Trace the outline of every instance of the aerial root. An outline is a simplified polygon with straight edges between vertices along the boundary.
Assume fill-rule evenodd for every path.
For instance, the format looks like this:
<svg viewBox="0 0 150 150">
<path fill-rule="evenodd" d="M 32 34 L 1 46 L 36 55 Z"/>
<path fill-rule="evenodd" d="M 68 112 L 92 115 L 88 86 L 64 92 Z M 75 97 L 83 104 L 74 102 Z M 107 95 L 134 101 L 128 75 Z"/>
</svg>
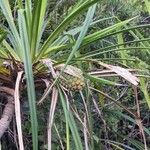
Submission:
<svg viewBox="0 0 150 150">
<path fill-rule="evenodd" d="M 14 102 L 14 90 L 6 87 L 0 87 L 0 91 L 2 94 L 3 92 L 7 100 L 7 104 L 6 102 L 4 109 L 3 110 L 3 114 L 1 115 L 0 122 L 0 140 L 1 138 L 9 126 L 10 123 L 14 114 L 15 109 Z"/>
</svg>

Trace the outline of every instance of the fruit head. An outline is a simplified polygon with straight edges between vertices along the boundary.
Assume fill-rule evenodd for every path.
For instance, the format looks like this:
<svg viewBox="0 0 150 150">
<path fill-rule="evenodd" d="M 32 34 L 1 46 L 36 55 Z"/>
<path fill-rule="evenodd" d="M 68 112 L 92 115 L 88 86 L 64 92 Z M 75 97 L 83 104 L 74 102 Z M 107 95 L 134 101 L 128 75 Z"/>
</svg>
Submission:
<svg viewBox="0 0 150 150">
<path fill-rule="evenodd" d="M 70 65 L 69 64 L 61 75 L 59 79 L 60 83 L 67 89 L 71 90 L 72 91 L 76 91 L 83 90 L 81 89 L 85 86 L 84 79 L 83 75 L 81 70 L 73 66 Z M 64 64 L 62 65 L 57 66 L 57 69 L 60 71 L 64 66 Z"/>
</svg>

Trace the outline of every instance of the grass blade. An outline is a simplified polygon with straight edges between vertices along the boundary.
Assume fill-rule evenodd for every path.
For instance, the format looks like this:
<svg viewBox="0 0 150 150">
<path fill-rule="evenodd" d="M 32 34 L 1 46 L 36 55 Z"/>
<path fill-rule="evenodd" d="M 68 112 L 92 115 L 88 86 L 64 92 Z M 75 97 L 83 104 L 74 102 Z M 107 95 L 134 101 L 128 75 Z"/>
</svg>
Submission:
<svg viewBox="0 0 150 150">
<path fill-rule="evenodd" d="M 150 16 L 150 1 L 149 0 L 145 0 L 145 4 L 149 13 Z"/>
<path fill-rule="evenodd" d="M 141 86 L 140 86 L 142 93 L 143 91 L 144 96 L 150 110 L 150 96 L 148 92 L 146 83 L 145 83 L 144 79 L 140 79 L 140 82 Z"/>
</svg>

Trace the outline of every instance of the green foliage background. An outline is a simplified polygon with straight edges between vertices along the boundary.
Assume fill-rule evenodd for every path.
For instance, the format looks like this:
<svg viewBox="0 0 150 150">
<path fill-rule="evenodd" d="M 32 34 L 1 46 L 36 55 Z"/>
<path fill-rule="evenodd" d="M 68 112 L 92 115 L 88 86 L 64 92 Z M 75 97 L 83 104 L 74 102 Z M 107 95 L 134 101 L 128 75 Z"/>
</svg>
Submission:
<svg viewBox="0 0 150 150">
<path fill-rule="evenodd" d="M 83 0 L 78 1 L 72 0 L 65 0 L 59 1 L 49 0 L 46 5 L 40 0 L 35 1 L 34 17 L 33 22 L 30 22 L 30 11 L 25 15 L 21 8 L 22 1 L 11 1 L 9 0 L 17 30 L 20 25 L 21 42 L 23 49 L 22 53 L 16 50 L 12 55 L 15 59 L 23 61 L 27 80 L 27 95 L 25 90 L 21 95 L 23 96 L 22 109 L 22 126 L 24 145 L 29 145 L 24 149 L 48 149 L 47 138 L 47 126 L 50 107 L 52 99 L 50 93 L 44 101 L 42 105 L 36 106 L 37 101 L 42 97 L 45 89 L 37 89 L 34 92 L 34 80 L 37 76 L 32 66 L 38 62 L 43 58 L 49 58 L 55 61 L 54 66 L 58 64 L 65 63 L 65 67 L 69 64 L 73 65 L 81 69 L 86 79 L 86 83 L 87 87 L 81 92 L 73 92 L 68 94 L 68 100 L 60 87 L 59 81 L 55 84 L 58 89 L 59 95 L 55 111 L 52 129 L 52 150 L 58 149 L 77 150 L 84 149 L 95 150 L 128 149 L 133 150 L 135 149 L 140 150 L 145 149 L 150 147 L 150 125 L 149 116 L 150 100 L 149 96 L 150 90 L 150 37 L 150 17 L 147 6 L 144 1 L 136 0 L 114 0 L 98 1 L 96 9 L 92 8 L 89 17 L 87 12 L 76 11 L 80 14 L 75 14 L 69 19 L 72 19 L 69 24 L 66 16 L 73 14 L 73 10 L 77 10 L 84 2 Z M 95 79 L 88 77 L 86 73 L 104 69 L 104 67 L 97 64 L 98 60 L 108 64 L 115 65 L 130 69 L 139 69 L 137 76 L 142 77 L 139 85 L 137 89 L 142 123 L 147 145 L 144 144 L 143 138 L 140 132 L 136 118 L 128 112 L 137 113 L 137 106 L 135 101 L 135 97 L 132 86 L 123 79 L 119 77 L 107 77 Z M 7 150 L 8 146 L 14 146 L 18 143 L 13 140 L 6 134 L 1 141 L 2 148 Z M 0 16 L 1 28 L 7 30 L 8 21 L 1 13 Z M 46 10 L 45 20 L 38 19 L 38 10 L 42 10 L 39 5 L 43 3 L 43 14 Z M 92 11 L 96 11 L 92 20 L 93 26 L 88 22 L 88 18 L 92 17 Z M 1 44 L 1 54 L 7 55 L 4 50 L 4 44 Z M 90 86 L 98 90 L 104 92 L 104 94 L 99 92 L 90 90 Z M 26 26 L 27 21 L 33 25 L 31 29 Z M 124 86 L 118 87 L 115 83 L 124 84 L 129 86 Z M 62 22 L 64 23 L 59 30 L 55 31 Z M 86 132 L 83 124 L 86 117 Z M 116 25 L 112 31 L 109 27 L 113 25 Z M 39 38 L 43 30 L 43 34 L 39 43 Z M 37 29 L 40 32 L 35 35 L 30 33 L 36 33 Z M 42 20 L 44 24 L 45 30 L 42 28 Z M 20 18 L 19 22 L 17 19 L 17 14 Z M 20 9 L 18 15 L 17 8 Z M 31 41 L 31 46 L 27 43 Z M 12 52 L 10 48 L 8 52 Z M 7 145 L 6 139 L 9 141 Z M 8 44 L 10 41 L 7 38 Z M 86 2 L 93 2 L 87 0 Z M 133 28 L 132 31 L 128 29 Z M 46 69 L 44 73 L 48 72 Z M 121 107 L 123 105 L 126 109 Z M 108 29 L 105 31 L 102 29 Z M 113 102 L 117 100 L 117 103 Z M 31 141 L 33 145 L 30 145 Z"/>
</svg>

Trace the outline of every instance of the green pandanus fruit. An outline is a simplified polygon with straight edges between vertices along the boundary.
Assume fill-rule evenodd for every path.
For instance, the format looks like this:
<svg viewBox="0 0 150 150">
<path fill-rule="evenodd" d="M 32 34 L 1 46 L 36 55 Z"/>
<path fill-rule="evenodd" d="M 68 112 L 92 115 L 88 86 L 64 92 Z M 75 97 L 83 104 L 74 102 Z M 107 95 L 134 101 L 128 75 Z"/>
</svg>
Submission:
<svg viewBox="0 0 150 150">
<path fill-rule="evenodd" d="M 60 76 L 59 80 L 62 85 L 63 86 L 67 89 L 72 91 L 76 91 L 83 90 L 81 89 L 85 86 L 84 79 L 82 71 L 78 68 L 70 65 L 68 65 L 64 71 Z M 62 65 L 59 65 L 56 67 L 59 72 L 64 66 L 64 64 L 60 64 Z"/>
</svg>

